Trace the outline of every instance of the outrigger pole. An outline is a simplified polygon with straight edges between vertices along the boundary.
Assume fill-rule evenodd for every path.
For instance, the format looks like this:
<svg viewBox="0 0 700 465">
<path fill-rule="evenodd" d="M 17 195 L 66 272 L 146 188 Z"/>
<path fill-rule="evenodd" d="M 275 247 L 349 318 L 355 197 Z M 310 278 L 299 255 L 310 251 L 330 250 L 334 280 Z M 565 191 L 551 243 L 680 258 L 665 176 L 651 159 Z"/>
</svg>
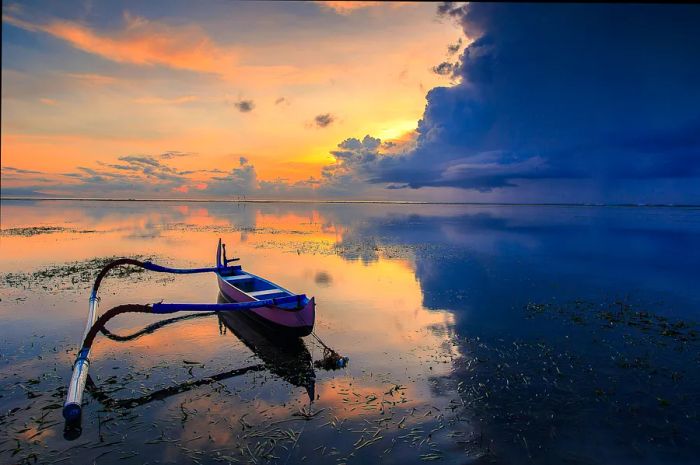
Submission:
<svg viewBox="0 0 700 465">
<path fill-rule="evenodd" d="M 111 269 L 120 266 L 129 265 L 139 267 L 150 271 L 177 274 L 191 274 L 211 272 L 222 273 L 239 268 L 226 266 L 203 268 L 173 268 L 161 266 L 148 261 L 144 262 L 135 259 L 123 258 L 111 262 L 104 267 L 98 275 L 93 286 L 89 301 L 89 309 L 87 321 L 80 348 L 75 361 L 66 399 L 63 408 L 63 414 L 68 426 L 80 425 L 82 410 L 82 399 L 88 375 L 90 350 L 95 337 L 100 330 L 108 320 L 122 313 L 143 313 L 162 314 L 183 311 L 212 311 L 216 312 L 248 310 L 263 307 L 294 303 L 300 305 L 305 299 L 304 295 L 295 295 L 248 302 L 212 304 L 206 303 L 158 303 L 143 305 L 122 305 L 111 309 L 96 319 L 99 303 L 98 290 L 102 280 Z M 219 240 L 219 254 L 221 254 L 221 240 Z M 230 259 L 223 263 L 231 262 L 237 259 Z"/>
</svg>

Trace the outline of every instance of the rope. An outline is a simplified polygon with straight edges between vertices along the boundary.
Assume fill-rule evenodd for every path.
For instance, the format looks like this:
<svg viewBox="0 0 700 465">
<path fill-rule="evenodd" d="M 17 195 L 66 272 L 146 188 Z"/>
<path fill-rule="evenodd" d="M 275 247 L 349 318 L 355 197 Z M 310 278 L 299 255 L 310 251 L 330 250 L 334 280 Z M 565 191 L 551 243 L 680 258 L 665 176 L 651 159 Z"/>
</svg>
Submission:
<svg viewBox="0 0 700 465">
<path fill-rule="evenodd" d="M 342 356 L 322 341 L 313 329 L 310 334 L 323 348 L 323 358 L 320 360 L 314 361 L 314 367 L 329 370 L 335 370 L 346 366 L 350 358 Z M 300 322 L 305 323 L 297 312 L 296 316 Z"/>
</svg>

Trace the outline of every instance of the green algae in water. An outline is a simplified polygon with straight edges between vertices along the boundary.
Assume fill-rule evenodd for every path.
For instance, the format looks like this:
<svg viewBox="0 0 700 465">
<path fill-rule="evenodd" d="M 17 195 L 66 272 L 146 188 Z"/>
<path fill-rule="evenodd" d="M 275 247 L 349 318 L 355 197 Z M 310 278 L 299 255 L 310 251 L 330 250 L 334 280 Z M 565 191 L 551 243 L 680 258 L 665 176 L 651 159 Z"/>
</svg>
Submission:
<svg viewBox="0 0 700 465">
<path fill-rule="evenodd" d="M 0 276 L 0 280 L 5 286 L 19 288 L 50 288 L 92 284 L 98 272 L 110 262 L 122 257 L 112 256 L 110 257 L 97 257 L 82 261 L 69 262 L 58 265 L 54 265 L 31 272 L 11 272 Z M 111 270 L 109 276 L 122 279 L 141 275 L 146 271 L 139 267 L 123 266 Z M 153 257 L 138 255 L 131 258 L 143 261 L 152 260 Z"/>
<path fill-rule="evenodd" d="M 70 228 L 51 226 L 35 226 L 33 227 L 21 227 L 4 229 L 0 230 L 0 236 L 15 236 L 28 237 L 45 234 L 62 233 L 81 233 L 79 234 L 94 233 L 98 231 L 94 230 L 83 230 Z"/>
</svg>

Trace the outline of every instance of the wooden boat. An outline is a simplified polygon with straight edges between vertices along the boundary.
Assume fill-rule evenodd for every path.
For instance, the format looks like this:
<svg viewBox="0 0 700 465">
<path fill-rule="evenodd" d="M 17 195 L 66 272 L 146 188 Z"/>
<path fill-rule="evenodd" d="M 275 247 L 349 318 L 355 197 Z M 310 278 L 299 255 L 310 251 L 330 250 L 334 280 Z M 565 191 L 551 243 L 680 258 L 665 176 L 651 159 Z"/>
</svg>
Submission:
<svg viewBox="0 0 700 465">
<path fill-rule="evenodd" d="M 87 321 L 80 348 L 76 358 L 63 409 L 67 429 L 79 428 L 82 414 L 82 397 L 87 382 L 91 348 L 97 334 L 107 321 L 120 314 L 135 313 L 166 314 L 184 311 L 245 312 L 245 316 L 258 322 L 273 334 L 273 340 L 282 341 L 306 336 L 312 333 L 315 320 L 315 300 L 303 294 L 295 294 L 271 282 L 249 272 L 244 271 L 241 266 L 227 266 L 238 258 L 226 259 L 225 245 L 219 239 L 216 258 L 216 267 L 198 268 L 172 268 L 128 258 L 116 259 L 104 266 L 97 276 L 90 295 Z M 110 270 L 119 266 L 134 266 L 155 272 L 179 274 L 216 273 L 220 291 L 225 300 L 217 303 L 158 303 L 137 305 L 131 304 L 114 307 L 97 317 L 99 301 L 98 292 L 101 282 Z M 341 357 L 315 337 L 323 346 L 330 364 L 334 369 L 344 367 L 347 361 L 347 357 Z M 313 398 L 313 387 L 307 387 L 310 398 Z"/>
<path fill-rule="evenodd" d="M 283 298 L 284 303 L 253 308 L 245 312 L 246 316 L 255 320 L 280 337 L 302 337 L 311 334 L 315 320 L 315 298 L 309 298 L 302 294 L 298 295 L 291 292 L 238 266 L 229 267 L 228 263 L 239 259 L 227 259 L 225 247 L 220 240 L 217 250 L 217 275 L 220 292 L 227 302 L 233 303 L 250 302 Z"/>
</svg>

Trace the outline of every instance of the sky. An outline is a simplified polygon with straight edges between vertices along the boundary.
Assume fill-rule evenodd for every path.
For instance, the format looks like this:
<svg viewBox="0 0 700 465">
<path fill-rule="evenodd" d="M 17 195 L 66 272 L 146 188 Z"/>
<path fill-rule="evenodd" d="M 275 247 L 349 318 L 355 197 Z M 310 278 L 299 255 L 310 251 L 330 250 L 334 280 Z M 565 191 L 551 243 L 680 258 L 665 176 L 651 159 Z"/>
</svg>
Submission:
<svg viewBox="0 0 700 465">
<path fill-rule="evenodd" d="M 3 2 L 2 33 L 2 188 L 3 196 L 154 198 L 252 198 L 519 202 L 700 203 L 700 14 L 699 5 L 507 4 L 340 2 L 63 2 Z"/>
</svg>

